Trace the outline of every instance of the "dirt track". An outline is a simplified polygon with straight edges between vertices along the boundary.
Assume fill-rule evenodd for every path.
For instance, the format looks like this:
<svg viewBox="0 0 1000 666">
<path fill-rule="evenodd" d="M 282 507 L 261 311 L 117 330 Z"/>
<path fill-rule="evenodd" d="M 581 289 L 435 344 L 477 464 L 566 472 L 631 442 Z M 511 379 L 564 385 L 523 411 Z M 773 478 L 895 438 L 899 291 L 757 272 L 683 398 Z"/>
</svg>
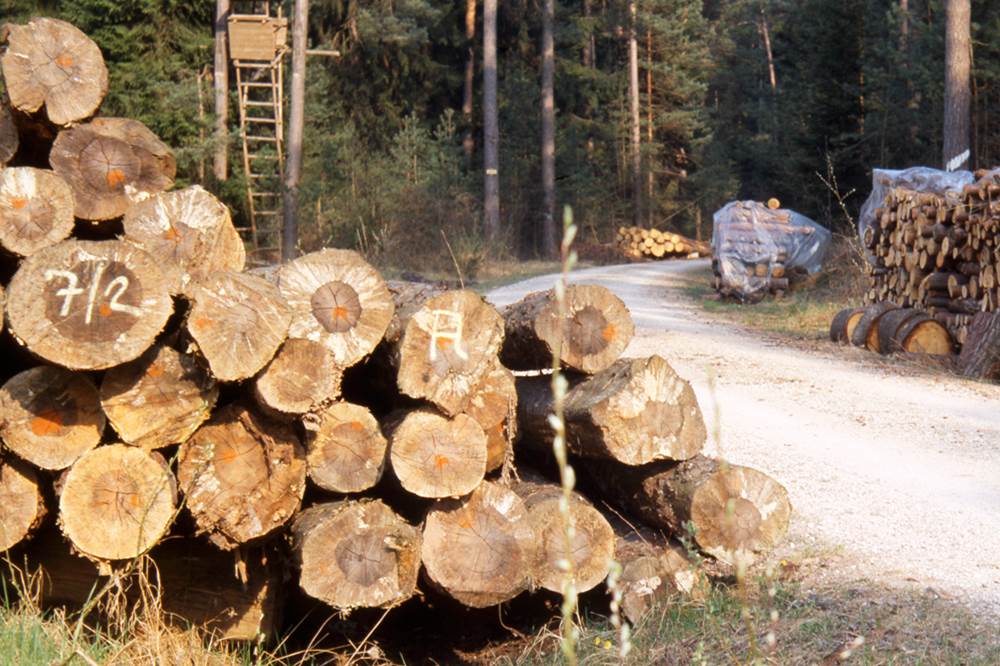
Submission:
<svg viewBox="0 0 1000 666">
<path fill-rule="evenodd" d="M 732 462 L 755 466 L 783 481 L 790 493 L 795 510 L 785 551 L 798 558 L 832 554 L 837 570 L 827 573 L 848 581 L 870 579 L 905 587 L 930 588 L 945 597 L 962 600 L 1000 616 L 1000 386 L 979 384 L 940 374 L 882 362 L 877 356 L 824 342 L 807 351 L 795 349 L 774 338 L 715 321 L 683 295 L 685 276 L 704 267 L 705 261 L 649 263 L 587 269 L 573 274 L 572 281 L 601 283 L 615 291 L 630 307 L 638 329 L 627 356 L 660 354 L 693 383 L 710 429 L 718 421 L 721 453 Z M 532 291 L 550 288 L 556 278 L 548 275 L 498 289 L 487 295 L 496 305 L 505 305 Z"/>
</svg>

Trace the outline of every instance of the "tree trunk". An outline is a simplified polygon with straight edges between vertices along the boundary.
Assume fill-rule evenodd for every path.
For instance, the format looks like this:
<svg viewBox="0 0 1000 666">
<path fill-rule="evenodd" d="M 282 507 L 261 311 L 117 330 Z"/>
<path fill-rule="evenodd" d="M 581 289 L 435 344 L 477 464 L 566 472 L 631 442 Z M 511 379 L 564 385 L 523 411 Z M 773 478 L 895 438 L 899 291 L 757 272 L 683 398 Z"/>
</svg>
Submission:
<svg viewBox="0 0 1000 666">
<path fill-rule="evenodd" d="M 7 314 L 9 330 L 30 350 L 45 359 L 72 369 L 103 369 L 133 360 L 150 347 L 174 309 L 166 284 L 156 258 L 124 241 L 80 241 L 70 240 L 44 249 L 25 259 L 7 287 Z"/>
<path fill-rule="evenodd" d="M 271 360 L 286 338 L 292 316 L 290 309 L 276 287 L 262 278 L 250 274 L 219 270 L 194 288 L 193 301 L 187 321 L 187 329 L 208 364 L 213 376 L 222 381 L 235 381 L 252 377 Z"/>
<path fill-rule="evenodd" d="M 288 337 L 316 340 L 330 348 L 339 367 L 347 368 L 371 353 L 386 331 L 394 312 L 392 297 L 378 271 L 372 267 L 356 252 L 348 250 L 326 249 L 300 257 L 281 267 L 278 272 L 278 286 L 282 296 L 294 313 Z"/>
<path fill-rule="evenodd" d="M 382 477 L 386 456 L 387 442 L 380 429 L 377 421 L 366 407 L 346 402 L 336 402 L 303 420 L 306 434 L 307 464 L 309 477 L 316 485 L 325 490 L 338 493 L 352 493 L 361 492 L 375 486 Z"/>
<path fill-rule="evenodd" d="M 646 38 L 646 52 L 647 56 L 646 77 L 647 138 L 647 146 L 651 152 L 654 138 L 653 91 L 653 46 L 652 31 L 647 29 Z M 652 153 L 647 156 L 647 207 L 647 226 L 653 229 L 654 221 L 655 179 L 652 162 Z"/>
<path fill-rule="evenodd" d="M 183 294 L 197 282 L 206 278 L 215 271 L 242 271 L 245 266 L 245 247 L 231 219 L 229 209 L 213 195 L 199 186 L 192 186 L 184 189 L 161 193 L 132 206 L 126 211 L 123 222 L 125 239 L 140 247 L 159 259 L 172 293 Z"/>
<path fill-rule="evenodd" d="M 171 150 L 139 121 L 120 118 L 101 117 L 90 122 L 61 131 L 55 140 L 50 155 L 51 167 L 68 182 L 74 193 L 76 217 L 94 221 L 108 220 L 123 215 L 132 204 L 173 187 L 177 164 Z"/>
<path fill-rule="evenodd" d="M 592 68 L 596 67 L 596 40 L 589 22 L 592 14 L 591 0 L 583 0 L 583 15 L 588 21 L 588 26 L 586 39 L 583 50 L 583 67 Z"/>
<path fill-rule="evenodd" d="M 553 32 L 554 14 L 554 0 L 543 0 L 541 52 L 541 162 L 543 195 L 542 236 L 542 250 L 545 257 L 551 259 L 557 258 L 559 252 L 556 228 L 555 154 L 555 128 L 554 73 L 555 65 Z"/>
<path fill-rule="evenodd" d="M 177 495 L 176 482 L 165 460 L 158 454 L 122 444 L 112 444 L 91 450 L 74 463 L 63 479 L 59 496 L 59 524 L 64 534 L 79 552 L 98 560 L 117 560 L 134 558 L 146 552 L 165 535 L 174 518 Z"/>
<path fill-rule="evenodd" d="M 259 405 L 269 413 L 281 415 L 300 415 L 314 411 L 336 399 L 340 393 L 342 373 L 335 363 L 333 352 L 323 344 L 307 339 L 294 338 L 286 340 L 276 355 L 258 376 L 254 385 L 254 395 Z"/>
<path fill-rule="evenodd" d="M 498 157 L 499 137 L 497 93 L 496 27 L 497 11 L 497 0 L 484 0 L 483 55 L 483 112 L 484 148 L 484 229 L 486 237 L 491 241 L 497 240 L 500 234 Z"/>
<path fill-rule="evenodd" d="M 700 455 L 680 463 L 659 463 L 638 467 L 600 463 L 590 467 L 591 477 L 607 497 L 652 528 L 667 530 L 678 537 L 687 535 L 686 525 L 689 521 L 694 530 L 694 540 L 703 551 L 726 563 L 737 564 L 740 559 L 748 563 L 758 555 L 770 551 L 780 540 L 786 531 L 791 510 L 786 490 L 772 478 L 754 469 L 723 463 Z"/>
<path fill-rule="evenodd" d="M 215 114 L 215 148 L 213 158 L 213 172 L 216 179 L 220 181 L 228 180 L 228 112 L 229 108 L 228 71 L 228 46 L 227 41 L 230 0 L 216 0 L 214 27 L 214 71 L 213 75 Z"/>
<path fill-rule="evenodd" d="M 517 433 L 517 397 L 514 374 L 497 360 L 471 393 L 471 399 L 464 413 L 476 420 L 485 432 L 487 439 L 487 455 L 486 472 L 491 472 L 501 467 L 503 463 L 513 456 L 512 445 Z"/>
<path fill-rule="evenodd" d="M 95 43 L 76 27 L 63 21 L 49 18 L 34 18 L 26 26 L 7 24 L 7 48 L 2 58 L 2 67 L 6 90 L 13 107 L 27 114 L 35 114 L 44 104 L 46 115 L 52 124 L 64 126 L 84 120 L 96 112 L 108 90 L 108 72 L 100 50 Z"/>
<path fill-rule="evenodd" d="M 182 354 L 167 346 L 156 346 L 134 361 L 111 369 L 105 374 L 100 387 L 101 404 L 112 426 L 125 443 L 151 450 L 183 442 L 207 420 L 217 401 L 219 388 L 203 368 L 197 364 L 193 356 Z"/>
<path fill-rule="evenodd" d="M 294 12 L 292 28 L 292 76 L 290 90 L 290 105 L 288 126 L 287 155 L 282 210 L 283 220 L 281 250 L 282 260 L 286 262 L 295 257 L 298 245 L 298 226 L 299 184 L 302 169 L 306 63 L 306 49 L 309 7 L 309 0 L 294 0 Z"/>
<path fill-rule="evenodd" d="M 643 218 L 640 123 L 640 110 L 638 68 L 637 25 L 637 5 L 636 0 L 629 0 L 628 7 L 630 17 L 628 35 L 630 123 L 631 135 L 631 154 L 633 201 L 633 218 L 635 226 L 642 226 Z"/>
<path fill-rule="evenodd" d="M 506 366 L 515 370 L 534 370 L 552 367 L 554 354 L 558 352 L 562 338 L 560 358 L 562 366 L 588 373 L 597 372 L 610 366 L 623 352 L 632 338 L 634 327 L 630 314 L 624 303 L 608 289 L 597 285 L 571 285 L 564 290 L 568 320 L 561 322 L 554 290 L 530 294 L 520 301 L 509 306 L 503 311 L 506 331 L 500 358 Z"/>
<path fill-rule="evenodd" d="M 657 460 L 684 460 L 700 452 L 706 440 L 706 429 L 696 397 L 688 382 L 679 377 L 665 360 L 656 355 L 645 359 L 622 359 L 610 367 L 574 385 L 567 394 L 564 409 L 567 431 L 567 444 L 571 452 L 579 456 L 603 460 L 615 460 L 630 465 L 638 465 Z M 553 407 L 550 377 L 523 377 L 518 379 L 518 420 L 522 443 L 526 446 L 547 446 L 552 440 L 552 431 L 548 419 Z"/>
<path fill-rule="evenodd" d="M 971 0 L 946 0 L 945 80 L 944 103 L 943 158 L 944 169 L 957 170 L 969 168 L 971 91 L 970 86 L 972 45 L 971 40 Z"/>
<path fill-rule="evenodd" d="M 500 604 L 527 590 L 531 584 L 532 565 L 536 560 L 537 541 L 523 501 L 509 488 L 490 482 L 484 482 L 467 497 L 439 502 L 428 513 L 424 527 L 421 557 L 428 578 L 434 585 L 466 606 L 481 608 Z"/>
<path fill-rule="evenodd" d="M 350 500 L 316 505 L 297 515 L 292 528 L 295 558 L 300 569 L 299 586 L 307 594 L 342 612 L 357 608 L 390 608 L 408 600 L 415 592 L 420 563 L 421 533 L 379 500 Z"/>
<path fill-rule="evenodd" d="M 465 27 L 465 35 L 467 43 L 467 55 L 464 73 L 463 98 L 462 108 L 463 120 L 466 126 L 466 131 L 463 137 L 463 147 L 466 169 L 471 169 L 475 146 L 473 131 L 473 92 L 475 68 L 476 5 L 477 0 L 466 0 Z"/>
<path fill-rule="evenodd" d="M 474 490 L 484 478 L 486 469 L 487 445 L 485 433 L 475 420 L 462 413 L 450 419 L 428 409 L 420 409 L 401 415 L 394 415 L 385 425 L 390 444 L 389 456 L 393 471 L 403 488 L 414 495 L 427 498 L 461 497 Z"/>
<path fill-rule="evenodd" d="M 0 460 L 0 538 L 0 552 L 5 552 L 31 535 L 41 524 L 46 514 L 44 499 L 36 474 L 31 467 L 15 459 Z"/>
<path fill-rule="evenodd" d="M 987 313 L 983 312 L 975 316 L 969 329 L 967 338 L 958 360 L 959 368 L 963 376 L 975 379 L 986 380 L 995 380 L 1000 379 L 1000 313 L 994 312 Z"/>
<path fill-rule="evenodd" d="M 74 203 L 72 190 L 66 182 L 54 172 L 30 167 L 16 167 L 0 170 L 0 245 L 9 252 L 21 256 L 27 256 L 67 238 L 72 232 L 75 220 L 73 215 Z"/>
<path fill-rule="evenodd" d="M 568 508 L 574 523 L 573 537 L 567 542 L 560 506 L 563 494 L 560 486 L 534 478 L 517 483 L 511 488 L 524 501 L 535 535 L 537 547 L 537 559 L 532 575 L 535 585 L 557 593 L 561 592 L 566 574 L 560 563 L 567 560 L 572 560 L 574 584 L 577 592 L 583 593 L 604 582 L 615 554 L 615 534 L 607 520 L 583 497 L 573 492 Z"/>
<path fill-rule="evenodd" d="M 220 548 L 229 549 L 268 536 L 286 524 L 299 509 L 306 484 L 306 458 L 297 436 L 291 426 L 259 417 L 237 403 L 219 411 L 181 446 L 178 455 L 178 480 L 186 498 L 186 505 L 194 518 L 199 532 L 208 534 L 208 538 Z"/>
<path fill-rule="evenodd" d="M 774 58 L 771 43 L 769 26 L 766 14 L 762 5 L 760 9 L 760 14 L 759 29 L 764 43 L 768 69 L 769 81 L 772 92 L 776 92 L 777 88 L 777 82 Z"/>
</svg>

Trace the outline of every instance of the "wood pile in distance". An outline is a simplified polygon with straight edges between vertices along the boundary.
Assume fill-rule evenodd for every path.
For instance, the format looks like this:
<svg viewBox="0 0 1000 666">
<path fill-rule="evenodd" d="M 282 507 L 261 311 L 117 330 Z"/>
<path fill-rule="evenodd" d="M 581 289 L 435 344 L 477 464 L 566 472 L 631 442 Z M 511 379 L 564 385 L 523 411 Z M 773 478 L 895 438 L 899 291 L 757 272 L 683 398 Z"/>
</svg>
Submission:
<svg viewBox="0 0 1000 666">
<path fill-rule="evenodd" d="M 629 227 L 620 226 L 616 232 L 615 243 L 621 253 L 626 257 L 632 259 L 651 258 L 656 259 L 679 258 L 697 258 L 710 254 L 710 246 L 706 243 L 688 238 L 678 234 L 653 228 L 647 229 L 634 226 Z"/>
</svg>

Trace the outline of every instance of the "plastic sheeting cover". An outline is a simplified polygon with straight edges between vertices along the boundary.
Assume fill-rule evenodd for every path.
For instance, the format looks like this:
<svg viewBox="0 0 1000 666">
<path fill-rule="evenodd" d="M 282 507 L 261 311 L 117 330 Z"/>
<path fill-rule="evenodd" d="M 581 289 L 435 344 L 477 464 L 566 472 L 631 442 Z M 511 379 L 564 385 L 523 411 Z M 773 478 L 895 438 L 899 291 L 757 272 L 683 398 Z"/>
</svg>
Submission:
<svg viewBox="0 0 1000 666">
<path fill-rule="evenodd" d="M 858 218 L 858 229 L 859 237 L 863 243 L 866 230 L 875 222 L 875 210 L 884 204 L 886 197 L 892 189 L 900 187 L 920 192 L 927 192 L 943 195 L 947 192 L 961 192 L 964 186 L 974 182 L 973 172 L 965 171 L 948 172 L 927 167 L 913 167 L 904 170 L 874 169 L 872 179 L 872 192 L 862 206 Z M 874 257 L 867 253 L 870 262 L 874 262 Z"/>
<path fill-rule="evenodd" d="M 771 209 L 757 201 L 733 201 L 714 213 L 712 245 L 724 286 L 738 290 L 746 297 L 767 291 L 769 277 L 759 277 L 751 273 L 756 264 L 781 264 L 787 269 L 802 268 L 811 273 L 820 271 L 831 240 L 831 233 L 825 228 L 803 215 L 789 209 Z"/>
</svg>

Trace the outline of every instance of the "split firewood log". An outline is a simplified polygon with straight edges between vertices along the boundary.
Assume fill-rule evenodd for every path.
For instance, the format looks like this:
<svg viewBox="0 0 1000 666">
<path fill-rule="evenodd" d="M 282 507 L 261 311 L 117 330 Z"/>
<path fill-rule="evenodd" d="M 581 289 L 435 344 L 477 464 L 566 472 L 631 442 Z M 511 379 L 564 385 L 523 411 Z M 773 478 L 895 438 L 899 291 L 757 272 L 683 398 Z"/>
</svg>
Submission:
<svg viewBox="0 0 1000 666">
<path fill-rule="evenodd" d="M 365 406 L 345 402 L 335 402 L 316 413 L 308 415 L 304 420 L 306 439 L 308 476 L 319 487 L 332 492 L 343 493 L 361 492 L 377 484 L 383 473 L 387 448 L 387 440 L 383 435 L 375 418 Z"/>
<path fill-rule="evenodd" d="M 4 95 L 0 95 L 0 167 L 6 166 L 14 157 L 18 150 L 19 144 L 19 133 L 15 122 L 8 106 L 8 101 Z"/>
<path fill-rule="evenodd" d="M 342 370 L 336 363 L 332 351 L 321 343 L 299 338 L 286 339 L 275 356 L 256 378 L 254 385 L 254 394 L 257 401 L 267 412 L 288 415 L 299 415 L 314 411 L 337 398 L 340 393 Z"/>
<path fill-rule="evenodd" d="M 149 550 L 167 531 L 174 519 L 177 496 L 175 479 L 166 462 L 159 454 L 123 444 L 112 444 L 93 449 L 76 461 L 63 478 L 59 495 L 59 523 L 64 534 L 80 553 L 99 560 L 116 560 L 133 558 Z"/>
<path fill-rule="evenodd" d="M 694 540 L 703 551 L 728 564 L 750 563 L 756 556 L 770 551 L 785 535 L 791 511 L 786 489 L 771 477 L 755 469 L 730 464 L 701 456 L 679 463 L 658 463 L 636 467 L 607 463 L 595 464 L 589 469 L 592 479 L 604 495 L 649 526 L 679 536 L 685 536 L 688 522 L 694 527 Z"/>
<path fill-rule="evenodd" d="M 512 453 L 511 448 L 517 434 L 517 394 L 514 374 L 497 360 L 472 392 L 470 401 L 464 413 L 472 417 L 482 427 L 487 439 L 487 456 L 486 469 L 488 473 L 500 468 Z"/>
<path fill-rule="evenodd" d="M 440 501 L 431 508 L 425 521 L 421 557 L 428 578 L 433 585 L 466 606 L 481 608 L 496 605 L 511 599 L 531 587 L 533 564 L 536 560 L 537 541 L 524 503 L 511 489 L 486 480 L 465 498 Z"/>
<path fill-rule="evenodd" d="M 305 454 L 293 429 L 287 424 L 265 420 L 237 403 L 220 410 L 181 446 L 178 456 L 178 480 L 189 510 L 195 519 L 199 532 L 207 533 L 210 540 L 219 547 L 227 550 L 268 536 L 290 521 L 300 506 L 306 483 L 306 465 Z"/>
<path fill-rule="evenodd" d="M 193 304 L 187 319 L 187 329 L 215 377 L 223 381 L 235 381 L 253 376 L 270 361 L 286 338 L 293 313 L 275 286 L 264 279 L 250 274 L 219 270 L 192 288 Z"/>
<path fill-rule="evenodd" d="M 344 612 L 357 608 L 389 608 L 404 602 L 414 594 L 420 567 L 421 533 L 380 501 L 367 499 L 336 502 L 316 505 L 300 513 L 292 526 L 294 555 L 300 571 L 299 585 L 306 594 Z"/>
<path fill-rule="evenodd" d="M 587 373 L 594 373 L 610 366 L 622 353 L 632 338 L 634 325 L 628 310 L 622 301 L 609 290 L 597 285 L 569 285 L 565 292 L 567 319 L 561 322 L 554 290 L 530 294 L 520 301 L 509 306 L 503 312 L 506 329 L 501 359 L 506 366 L 515 370 L 533 370 L 552 367 L 553 353 L 560 347 L 560 361 L 563 366 Z"/>
<path fill-rule="evenodd" d="M 657 460 L 685 460 L 702 451 L 707 435 L 703 418 L 695 395 L 688 382 L 678 376 L 671 366 L 658 355 L 643 359 L 621 359 L 608 368 L 573 385 L 566 395 L 564 410 L 569 450 L 579 456 L 620 461 L 629 465 L 637 465 Z M 550 377 L 524 377 L 517 380 L 519 429 L 524 446 L 550 446 L 553 434 L 548 418 L 554 411 Z"/>
<path fill-rule="evenodd" d="M 73 194 L 68 184 L 54 172 L 30 167 L 13 167 L 0 171 L 0 246 L 16 255 L 26 256 L 65 239 L 71 234 L 74 224 L 73 210 L 74 204 Z"/>
<path fill-rule="evenodd" d="M 197 185 L 180 190 L 159 193 L 126 209 L 123 221 L 125 240 L 132 242 L 161 260 L 161 267 L 173 293 L 183 293 L 195 283 L 206 278 L 215 271 L 240 271 L 244 269 L 246 256 L 242 240 L 231 220 L 229 209 L 213 195 Z"/>
<path fill-rule="evenodd" d="M 389 455 L 393 472 L 404 489 L 420 497 L 433 498 L 460 497 L 473 491 L 484 478 L 486 470 L 487 448 L 486 434 L 472 417 L 462 414 L 449 418 L 429 409 L 419 409 L 406 413 L 393 415 L 385 425 L 390 444 Z"/>
<path fill-rule="evenodd" d="M 39 366 L 20 373 L 8 380 L 0 390 L 0 434 L 7 449 L 41 469 L 54 470 L 65 469 L 100 443 L 105 422 L 96 387 L 86 375 L 53 366 Z"/>
<path fill-rule="evenodd" d="M 15 459 L 0 460 L 0 552 L 5 552 L 30 536 L 41 524 L 46 515 L 45 503 L 36 473 L 31 467 Z"/>
<path fill-rule="evenodd" d="M 123 442 L 151 450 L 183 442 L 208 419 L 218 397 L 219 389 L 216 383 L 191 355 L 181 353 L 167 346 L 155 346 L 134 361 L 112 368 L 106 372 L 100 387 L 101 405 L 110 422 Z"/>
<path fill-rule="evenodd" d="M 74 193 L 76 217 L 93 221 L 107 220 L 121 216 L 133 204 L 170 188 L 174 182 L 176 163 L 172 152 L 142 122 L 123 118 L 102 118 L 60 132 L 53 145 L 50 157 L 52 168 L 68 182 Z"/>
<path fill-rule="evenodd" d="M 554 592 L 562 592 L 566 572 L 562 565 L 566 560 L 572 563 L 573 582 L 577 591 L 581 593 L 594 588 L 605 580 L 615 555 L 615 535 L 611 526 L 601 513 L 579 494 L 573 493 L 568 504 L 568 510 L 574 525 L 572 538 L 567 539 L 560 506 L 563 495 L 561 486 L 541 481 L 536 477 L 523 476 L 521 481 L 513 485 L 512 489 L 524 502 L 535 534 L 537 558 L 532 576 L 536 585 Z"/>
<path fill-rule="evenodd" d="M 151 346 L 172 312 L 173 304 L 156 259 L 140 249 L 121 241 L 88 241 L 68 240 L 43 249 L 24 259 L 8 286 L 6 308 L 9 329 L 30 351 L 47 360 L 77 370 L 108 368 L 135 359 Z"/>
<path fill-rule="evenodd" d="M 37 113 L 44 105 L 48 120 L 57 125 L 66 125 L 86 119 L 96 112 L 108 90 L 108 72 L 99 47 L 78 28 L 64 21 L 48 18 L 34 18 L 26 25 L 5 25 L 7 47 L 1 62 L 7 93 L 14 108 L 29 114 Z"/>
<path fill-rule="evenodd" d="M 310 253 L 282 266 L 278 271 L 277 282 L 282 296 L 293 312 L 289 338 L 304 338 L 320 342 L 330 348 L 338 365 L 345 369 L 371 353 L 382 338 L 393 315 L 393 300 L 380 274 L 356 252 L 347 250 L 324 249 L 318 252 Z"/>
<path fill-rule="evenodd" d="M 974 316 L 968 331 L 968 336 L 958 359 L 959 368 L 963 376 L 976 379 L 991 380 L 1000 379 L 1000 313 L 994 312 L 984 312 Z"/>
</svg>

